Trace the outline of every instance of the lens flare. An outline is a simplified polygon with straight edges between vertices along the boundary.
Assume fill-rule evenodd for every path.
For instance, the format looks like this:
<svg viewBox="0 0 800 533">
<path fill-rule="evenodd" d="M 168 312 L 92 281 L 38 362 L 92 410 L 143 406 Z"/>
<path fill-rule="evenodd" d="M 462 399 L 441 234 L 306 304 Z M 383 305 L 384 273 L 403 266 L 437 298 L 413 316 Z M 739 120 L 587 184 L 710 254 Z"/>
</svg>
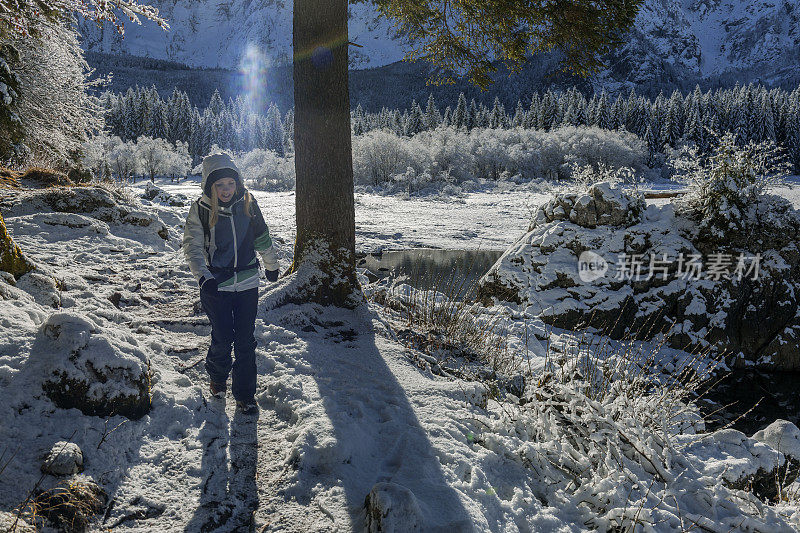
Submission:
<svg viewBox="0 0 800 533">
<path fill-rule="evenodd" d="M 260 48 L 256 45 L 252 43 L 248 43 L 240 61 L 240 72 L 242 80 L 242 93 L 250 112 L 259 114 L 263 113 L 266 106 L 267 90 L 267 61 L 266 57 Z"/>
</svg>

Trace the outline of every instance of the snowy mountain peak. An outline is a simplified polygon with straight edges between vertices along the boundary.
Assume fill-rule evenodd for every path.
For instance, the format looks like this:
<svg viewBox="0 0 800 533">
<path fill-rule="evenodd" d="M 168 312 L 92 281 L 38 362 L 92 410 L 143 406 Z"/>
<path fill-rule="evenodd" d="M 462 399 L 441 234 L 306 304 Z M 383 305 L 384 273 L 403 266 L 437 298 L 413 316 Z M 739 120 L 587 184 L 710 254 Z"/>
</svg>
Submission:
<svg viewBox="0 0 800 533">
<path fill-rule="evenodd" d="M 797 78 L 797 55 L 800 50 L 800 0 L 646 0 L 624 45 L 612 56 L 605 80 L 633 84 L 643 84 L 722 77 L 732 84 L 734 80 L 779 83 Z M 110 27 L 98 28 L 93 24 L 83 23 L 81 28 L 86 48 L 94 51 L 129 54 L 175 61 L 197 67 L 238 68 L 247 50 L 256 50 L 268 65 L 286 64 L 291 56 L 292 2 L 281 0 L 234 0 L 205 3 L 194 0 L 156 0 L 152 3 L 170 23 L 171 29 L 166 33 L 152 23 L 127 27 L 124 39 Z M 396 33 L 391 22 L 379 16 L 374 4 L 364 2 L 350 5 L 350 40 L 362 46 L 350 48 L 351 68 L 377 67 L 400 60 L 408 47 L 404 38 Z"/>
</svg>

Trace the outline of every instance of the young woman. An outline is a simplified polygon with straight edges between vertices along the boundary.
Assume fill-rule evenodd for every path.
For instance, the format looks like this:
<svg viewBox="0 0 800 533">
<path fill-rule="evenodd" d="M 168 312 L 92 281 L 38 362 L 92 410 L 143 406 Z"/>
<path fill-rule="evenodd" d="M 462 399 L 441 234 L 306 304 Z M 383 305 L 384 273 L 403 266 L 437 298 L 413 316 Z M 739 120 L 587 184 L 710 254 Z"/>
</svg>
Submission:
<svg viewBox="0 0 800 533">
<path fill-rule="evenodd" d="M 266 279 L 275 282 L 278 277 L 278 263 L 267 226 L 257 203 L 244 186 L 237 168 L 228 154 L 216 153 L 205 157 L 202 164 L 202 196 L 192 204 L 186 220 L 183 241 L 183 250 L 192 273 L 199 283 L 201 304 L 211 323 L 211 344 L 207 353 L 205 365 L 210 381 L 210 391 L 213 396 L 224 396 L 227 389 L 227 379 L 232 370 L 232 392 L 239 410 L 246 413 L 255 412 L 256 367 L 254 330 L 260 281 L 257 252 L 262 256 Z M 235 356 L 235 362 L 231 357 L 232 348 Z"/>
</svg>

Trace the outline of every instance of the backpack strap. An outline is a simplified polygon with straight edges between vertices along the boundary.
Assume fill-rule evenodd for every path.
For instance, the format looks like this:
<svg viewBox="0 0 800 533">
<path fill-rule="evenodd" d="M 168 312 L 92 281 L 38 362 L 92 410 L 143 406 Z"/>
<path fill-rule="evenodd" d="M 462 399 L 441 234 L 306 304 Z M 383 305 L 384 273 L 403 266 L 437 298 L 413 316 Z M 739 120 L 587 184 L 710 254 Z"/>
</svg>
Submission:
<svg viewBox="0 0 800 533">
<path fill-rule="evenodd" d="M 195 201 L 198 205 L 198 214 L 204 233 L 204 248 L 208 250 L 210 243 L 210 227 L 209 223 L 210 215 L 210 207 L 199 199 Z"/>
</svg>

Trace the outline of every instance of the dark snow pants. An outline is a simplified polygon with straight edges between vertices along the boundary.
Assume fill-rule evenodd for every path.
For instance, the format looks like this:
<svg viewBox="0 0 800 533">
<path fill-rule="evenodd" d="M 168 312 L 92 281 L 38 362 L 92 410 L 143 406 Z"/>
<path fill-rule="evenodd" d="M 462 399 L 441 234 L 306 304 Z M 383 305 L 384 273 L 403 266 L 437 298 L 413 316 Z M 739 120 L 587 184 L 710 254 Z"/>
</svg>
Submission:
<svg viewBox="0 0 800 533">
<path fill-rule="evenodd" d="M 254 398 L 256 386 L 256 374 L 254 324 L 257 311 L 258 287 L 238 292 L 223 291 L 212 292 L 201 290 L 200 294 L 202 307 L 208 316 L 212 326 L 211 343 L 207 354 L 205 366 L 211 381 L 218 383 L 225 383 L 232 368 L 232 394 L 236 400 L 248 401 Z M 232 347 L 235 355 L 235 362 L 231 357 Z"/>
</svg>

